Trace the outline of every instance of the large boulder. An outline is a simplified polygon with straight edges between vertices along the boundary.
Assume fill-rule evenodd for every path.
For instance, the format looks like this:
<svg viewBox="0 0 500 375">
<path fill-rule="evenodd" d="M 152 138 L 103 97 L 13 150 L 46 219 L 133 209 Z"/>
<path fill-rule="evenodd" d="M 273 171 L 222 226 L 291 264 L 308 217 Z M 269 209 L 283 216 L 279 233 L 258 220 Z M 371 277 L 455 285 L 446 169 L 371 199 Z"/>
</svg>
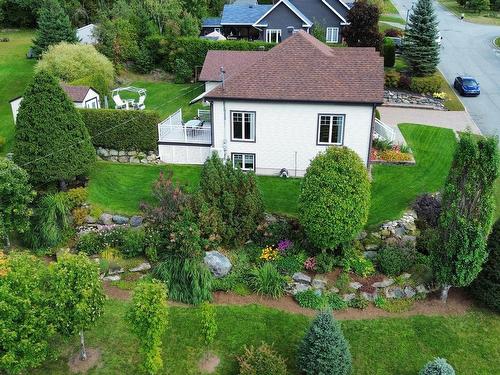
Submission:
<svg viewBox="0 0 500 375">
<path fill-rule="evenodd" d="M 311 282 L 311 277 L 301 272 L 297 272 L 292 275 L 292 279 L 296 282 L 304 284 L 310 284 Z"/>
<path fill-rule="evenodd" d="M 104 213 L 100 215 L 99 219 L 99 223 L 105 225 L 111 225 L 113 222 L 113 215 L 106 213 Z"/>
<path fill-rule="evenodd" d="M 119 215 L 113 215 L 112 217 L 112 221 L 115 223 L 120 225 L 127 224 L 129 221 L 128 217 L 123 216 Z"/>
<path fill-rule="evenodd" d="M 143 218 L 140 216 L 135 215 L 130 218 L 130 226 L 133 227 L 137 227 L 143 224 Z"/>
<path fill-rule="evenodd" d="M 205 253 L 204 262 L 208 267 L 214 276 L 214 277 L 218 278 L 226 276 L 230 272 L 232 265 L 229 259 L 218 251 L 210 251 Z"/>
</svg>

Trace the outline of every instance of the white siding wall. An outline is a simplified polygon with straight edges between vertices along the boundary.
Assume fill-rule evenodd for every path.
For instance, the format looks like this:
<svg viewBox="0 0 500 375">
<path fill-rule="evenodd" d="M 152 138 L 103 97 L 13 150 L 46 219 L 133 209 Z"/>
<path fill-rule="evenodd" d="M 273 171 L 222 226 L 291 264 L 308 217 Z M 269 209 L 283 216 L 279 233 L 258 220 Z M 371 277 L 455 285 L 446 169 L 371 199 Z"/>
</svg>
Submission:
<svg viewBox="0 0 500 375">
<path fill-rule="evenodd" d="M 177 164 L 203 164 L 210 155 L 211 151 L 211 147 L 206 147 L 187 145 L 188 146 L 180 145 L 158 145 L 159 151 L 160 160 L 166 163 Z"/>
<path fill-rule="evenodd" d="M 95 44 L 97 43 L 97 39 L 94 35 L 94 31 L 96 26 L 94 24 L 90 24 L 85 26 L 78 29 L 77 30 L 77 37 L 82 44 Z"/>
<path fill-rule="evenodd" d="M 230 157 L 231 153 L 254 153 L 256 157 L 256 174 L 273 175 L 278 174 L 281 168 L 287 168 L 291 176 L 302 176 L 311 161 L 318 152 L 325 150 L 327 146 L 317 146 L 317 141 L 318 114 L 345 114 L 344 139 L 344 145 L 354 150 L 366 165 L 368 157 L 372 115 L 372 105 L 362 105 L 321 104 L 264 102 L 226 101 L 225 106 L 226 117 L 224 121 L 224 110 L 222 101 L 214 101 L 213 106 L 214 148 L 222 150 L 224 138 L 228 139 L 226 156 Z M 230 140 L 230 111 L 254 111 L 256 115 L 256 143 L 236 142 Z"/>
<path fill-rule="evenodd" d="M 206 81 L 205 84 L 205 92 L 211 91 L 213 89 L 221 84 L 221 82 L 211 81 Z"/>
<path fill-rule="evenodd" d="M 98 93 L 91 89 L 87 92 L 87 94 L 83 102 L 81 103 L 76 103 L 75 101 L 75 106 L 79 108 L 85 108 L 85 103 L 90 100 L 95 99 L 96 99 L 97 103 L 97 108 L 100 108 L 100 97 Z"/>
<path fill-rule="evenodd" d="M 10 102 L 11 109 L 14 121 L 14 123 L 16 123 L 18 111 L 23 98 L 21 97 Z"/>
</svg>

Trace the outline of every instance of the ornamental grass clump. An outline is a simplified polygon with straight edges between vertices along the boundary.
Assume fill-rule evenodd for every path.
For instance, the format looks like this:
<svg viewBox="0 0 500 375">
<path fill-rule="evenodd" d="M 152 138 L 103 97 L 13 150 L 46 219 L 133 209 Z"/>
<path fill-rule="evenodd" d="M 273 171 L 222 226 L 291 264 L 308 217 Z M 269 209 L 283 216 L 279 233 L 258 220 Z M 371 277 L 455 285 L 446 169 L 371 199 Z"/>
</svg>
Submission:
<svg viewBox="0 0 500 375">
<path fill-rule="evenodd" d="M 270 263 L 265 263 L 262 267 L 258 268 L 252 270 L 250 276 L 250 283 L 253 290 L 257 293 L 262 295 L 266 295 L 276 299 L 282 297 L 284 294 L 285 279 L 279 272 L 274 264 Z"/>
<path fill-rule="evenodd" d="M 352 373 L 352 360 L 349 345 L 343 334 L 340 324 L 333 316 L 330 310 L 324 310 L 318 314 L 311 324 L 306 334 L 299 347 L 297 364 L 301 372 L 308 375 L 315 375 L 319 374 L 328 375 L 348 375 Z"/>
</svg>

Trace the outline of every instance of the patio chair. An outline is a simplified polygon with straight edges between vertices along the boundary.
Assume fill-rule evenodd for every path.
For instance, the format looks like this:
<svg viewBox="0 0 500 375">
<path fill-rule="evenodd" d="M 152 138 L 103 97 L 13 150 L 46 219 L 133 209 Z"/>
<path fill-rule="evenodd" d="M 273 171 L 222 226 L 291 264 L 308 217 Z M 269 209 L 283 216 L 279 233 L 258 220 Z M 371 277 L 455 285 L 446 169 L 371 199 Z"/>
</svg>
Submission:
<svg viewBox="0 0 500 375">
<path fill-rule="evenodd" d="M 123 101 L 119 95 L 114 95 L 112 98 L 115 104 L 115 109 L 128 109 L 128 104 L 124 101 Z"/>
<path fill-rule="evenodd" d="M 137 103 L 134 103 L 134 109 L 139 110 L 144 110 L 145 108 L 145 104 L 144 104 L 146 97 L 145 95 L 141 95 L 139 98 Z"/>
</svg>

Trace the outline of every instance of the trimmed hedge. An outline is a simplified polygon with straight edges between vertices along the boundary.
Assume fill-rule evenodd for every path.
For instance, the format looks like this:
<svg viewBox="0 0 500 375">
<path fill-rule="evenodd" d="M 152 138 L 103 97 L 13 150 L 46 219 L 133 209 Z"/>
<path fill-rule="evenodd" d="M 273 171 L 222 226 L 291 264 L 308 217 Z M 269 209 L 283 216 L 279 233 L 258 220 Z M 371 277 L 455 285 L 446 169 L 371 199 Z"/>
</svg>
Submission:
<svg viewBox="0 0 500 375">
<path fill-rule="evenodd" d="M 173 72 L 175 68 L 175 61 L 178 59 L 182 59 L 190 68 L 194 70 L 196 66 L 202 66 L 204 62 L 208 50 L 232 50 L 245 51 L 268 50 L 276 44 L 256 41 L 238 40 L 214 41 L 197 37 L 185 37 L 183 38 L 177 38 L 170 46 L 170 52 L 167 57 L 166 66 L 167 70 Z"/>
<path fill-rule="evenodd" d="M 419 93 L 428 93 L 432 94 L 440 91 L 443 84 L 443 80 L 441 76 L 437 75 L 431 75 L 433 76 L 421 77 L 414 77 L 412 78 L 410 87 L 411 91 Z"/>
<path fill-rule="evenodd" d="M 92 140 L 93 146 L 118 150 L 135 151 L 141 151 L 145 152 L 157 150 L 158 133 L 157 124 L 161 121 L 159 114 L 153 111 L 129 111 L 109 109 L 80 109 L 83 120 L 90 133 Z"/>
</svg>

